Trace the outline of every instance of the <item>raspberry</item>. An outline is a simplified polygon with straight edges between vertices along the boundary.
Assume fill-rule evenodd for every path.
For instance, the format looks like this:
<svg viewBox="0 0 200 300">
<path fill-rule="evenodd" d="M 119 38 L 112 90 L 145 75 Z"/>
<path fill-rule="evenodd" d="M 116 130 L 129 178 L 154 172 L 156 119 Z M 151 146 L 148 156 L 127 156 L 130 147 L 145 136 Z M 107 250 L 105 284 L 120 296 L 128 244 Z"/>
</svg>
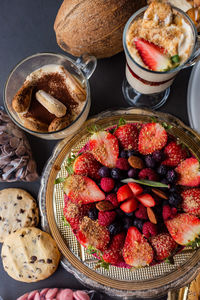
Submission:
<svg viewBox="0 0 200 300">
<path fill-rule="evenodd" d="M 147 208 L 140 203 L 137 210 L 136 209 L 135 216 L 139 219 L 148 219 L 147 210 Z"/>
<path fill-rule="evenodd" d="M 114 220 L 116 216 L 116 213 L 113 211 L 104 211 L 106 212 L 100 211 L 98 215 L 98 221 L 99 225 L 103 226 L 107 226 L 111 224 Z"/>
<path fill-rule="evenodd" d="M 112 240 L 108 249 L 103 253 L 103 257 L 102 257 L 104 261 L 109 263 L 111 264 L 115 264 L 122 260 L 122 256 L 121 249 L 123 248 L 125 237 L 125 233 L 123 232 L 114 236 Z"/>
<path fill-rule="evenodd" d="M 146 169 L 142 169 L 139 173 L 138 177 L 141 179 L 147 179 L 152 181 L 156 181 L 158 179 L 157 175 L 153 170 L 149 168 L 144 168 Z"/>
<path fill-rule="evenodd" d="M 176 249 L 177 245 L 176 243 L 170 235 L 171 234 L 166 233 L 163 233 L 151 238 L 150 242 L 154 250 L 156 260 L 162 261 L 163 260 L 168 257 L 172 255 L 174 250 Z"/>
<path fill-rule="evenodd" d="M 106 197 L 106 200 L 110 201 L 113 205 L 114 207 L 118 207 L 119 204 L 117 199 L 117 195 L 114 193 L 110 193 L 112 194 L 108 194 Z"/>
<path fill-rule="evenodd" d="M 169 205 L 165 205 L 164 207 L 163 205 L 163 212 L 162 210 L 163 219 L 166 220 L 170 218 L 171 218 L 171 207 Z"/>
<path fill-rule="evenodd" d="M 106 178 L 102 178 L 100 183 L 102 190 L 106 192 L 110 192 L 114 187 L 115 183 L 113 179 L 111 178 L 104 177 Z"/>
<path fill-rule="evenodd" d="M 144 235 L 146 238 L 150 238 L 150 236 L 155 236 L 157 233 L 157 229 L 156 225 L 150 222 L 145 222 L 143 225 L 142 231 Z"/>
<path fill-rule="evenodd" d="M 116 163 L 116 167 L 121 170 L 127 170 L 125 171 L 129 170 L 129 164 L 126 158 L 118 158 L 117 162 Z"/>
</svg>

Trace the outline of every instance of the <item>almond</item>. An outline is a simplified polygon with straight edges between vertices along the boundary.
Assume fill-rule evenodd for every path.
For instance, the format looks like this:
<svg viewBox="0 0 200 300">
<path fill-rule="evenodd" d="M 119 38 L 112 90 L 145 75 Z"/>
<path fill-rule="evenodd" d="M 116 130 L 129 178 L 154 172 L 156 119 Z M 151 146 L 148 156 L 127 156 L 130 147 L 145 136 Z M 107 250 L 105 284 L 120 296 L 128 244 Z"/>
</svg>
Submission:
<svg viewBox="0 0 200 300">
<path fill-rule="evenodd" d="M 156 224 L 157 224 L 157 221 L 156 216 L 152 208 L 148 207 L 147 208 L 147 214 L 149 219 L 151 223 Z"/>
<path fill-rule="evenodd" d="M 160 190 L 153 188 L 152 187 L 152 192 L 161 198 L 167 200 L 168 198 L 164 192 Z"/>
<path fill-rule="evenodd" d="M 142 169 L 144 167 L 144 163 L 143 163 L 142 159 L 136 156 L 130 156 L 128 159 L 128 161 L 131 167 L 138 169 Z"/>
<path fill-rule="evenodd" d="M 96 204 L 96 208 L 100 211 L 108 211 L 114 209 L 114 207 L 112 203 L 110 201 L 106 200 L 105 201 L 101 201 Z"/>
</svg>

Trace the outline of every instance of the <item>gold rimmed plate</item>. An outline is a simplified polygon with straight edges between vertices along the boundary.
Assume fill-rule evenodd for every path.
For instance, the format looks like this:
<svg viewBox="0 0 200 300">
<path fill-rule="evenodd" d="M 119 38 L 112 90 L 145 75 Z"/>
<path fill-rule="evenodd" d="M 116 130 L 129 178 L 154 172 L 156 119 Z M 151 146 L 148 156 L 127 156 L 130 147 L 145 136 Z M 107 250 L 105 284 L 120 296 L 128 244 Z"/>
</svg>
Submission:
<svg viewBox="0 0 200 300">
<path fill-rule="evenodd" d="M 71 154 L 77 154 L 89 139 L 90 135 L 87 128 L 93 124 L 98 124 L 104 129 L 111 127 L 117 124 L 121 116 L 128 122 L 138 122 L 142 123 L 156 121 L 169 125 L 167 131 L 176 137 L 181 143 L 185 144 L 196 157 L 200 160 L 200 137 L 195 131 L 184 125 L 181 121 L 169 114 L 154 112 L 142 109 L 133 109 L 131 108 L 104 112 L 88 120 L 77 133 L 76 135 L 69 140 L 62 140 L 56 147 L 44 170 L 41 182 L 41 187 L 39 195 L 40 208 L 42 219 L 42 226 L 44 230 L 50 231 L 57 243 L 63 255 L 61 264 L 70 272 L 85 285 L 98 289 L 110 295 L 127 298 L 135 296 L 143 298 L 147 298 L 164 295 L 171 289 L 183 286 L 195 278 L 200 268 L 200 250 L 195 251 L 186 248 L 175 256 L 175 264 L 171 265 L 166 263 L 161 263 L 156 265 L 135 270 L 110 266 L 109 271 L 102 268 L 95 269 L 96 261 L 95 257 L 88 254 L 84 248 L 78 243 L 70 228 L 66 226 L 63 220 L 63 215 L 64 199 L 63 195 L 62 184 L 53 185 L 57 177 L 66 177 L 67 173 L 65 168 L 67 159 Z"/>
</svg>

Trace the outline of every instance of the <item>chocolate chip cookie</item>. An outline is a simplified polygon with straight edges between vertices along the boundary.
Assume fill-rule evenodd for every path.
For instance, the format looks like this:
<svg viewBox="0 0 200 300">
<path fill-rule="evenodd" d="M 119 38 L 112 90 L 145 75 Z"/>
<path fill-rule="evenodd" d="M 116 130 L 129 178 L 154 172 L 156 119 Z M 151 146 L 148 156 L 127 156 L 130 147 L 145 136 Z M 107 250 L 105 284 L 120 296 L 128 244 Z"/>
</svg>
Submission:
<svg viewBox="0 0 200 300">
<path fill-rule="evenodd" d="M 39 213 L 36 201 L 29 193 L 24 190 L 16 188 L 7 188 L 9 189 L 4 189 L 0 191 L 0 242 L 3 242 L 8 235 L 20 228 L 27 227 L 37 226 L 39 219 Z"/>
<path fill-rule="evenodd" d="M 58 266 L 60 258 L 60 253 L 57 247 L 56 243 L 48 233 L 44 232 L 37 228 L 32 227 L 28 227 L 17 230 L 15 233 L 10 234 L 5 240 L 3 245 L 1 254 L 3 265 L 5 270 L 13 279 L 24 282 L 34 282 L 45 279 L 54 273 Z"/>
</svg>

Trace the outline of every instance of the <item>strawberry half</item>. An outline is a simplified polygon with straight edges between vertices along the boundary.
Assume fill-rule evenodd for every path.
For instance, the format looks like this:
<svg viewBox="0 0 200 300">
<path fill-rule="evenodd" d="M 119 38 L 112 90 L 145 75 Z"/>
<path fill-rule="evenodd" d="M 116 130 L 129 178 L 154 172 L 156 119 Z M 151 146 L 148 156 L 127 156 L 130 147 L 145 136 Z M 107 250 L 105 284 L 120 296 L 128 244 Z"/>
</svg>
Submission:
<svg viewBox="0 0 200 300">
<path fill-rule="evenodd" d="M 168 166 L 174 167 L 178 166 L 178 164 L 182 161 L 187 158 L 187 154 L 186 150 L 181 147 L 181 145 L 179 145 L 175 142 L 171 142 L 165 147 L 164 151 L 164 155 L 165 153 L 166 159 L 161 163 Z"/>
<path fill-rule="evenodd" d="M 152 262 L 153 258 L 153 250 L 149 243 L 147 241 L 136 227 L 130 227 L 128 230 L 125 242 L 123 249 L 123 255 L 124 259 L 127 264 L 137 268 L 143 267 L 150 264 Z"/>
<path fill-rule="evenodd" d="M 165 129 L 158 123 L 148 123 L 143 125 L 141 130 L 139 134 L 139 140 L 138 144 L 139 152 L 144 155 L 150 154 L 157 150 L 160 150 L 166 145 L 167 141 L 167 133 Z"/>
<path fill-rule="evenodd" d="M 85 153 L 80 154 L 75 160 L 73 164 L 73 170 L 75 174 L 81 175 L 88 176 L 94 179 L 100 179 L 100 177 L 98 174 L 98 170 L 100 169 L 101 165 L 94 157 L 92 153 L 88 152 L 83 152 Z"/>
<path fill-rule="evenodd" d="M 142 38 L 134 38 L 134 43 L 137 50 L 143 62 L 150 70 L 157 71 L 163 71 L 167 70 L 172 67 L 171 58 L 167 55 L 167 51 L 163 48 L 156 45 Z"/>
<path fill-rule="evenodd" d="M 108 168 L 113 168 L 117 165 L 116 164 L 119 154 L 119 148 L 118 141 L 116 137 L 110 133 L 105 131 L 94 132 L 93 134 L 90 138 L 89 143 L 89 148 L 96 160 L 98 161 L 105 166 L 110 167 Z"/>
<path fill-rule="evenodd" d="M 130 150 L 132 149 L 137 151 L 138 149 L 138 131 L 137 127 L 133 124 L 124 124 L 126 125 L 122 125 L 117 128 L 114 134 L 117 138 L 122 148 L 126 150 Z"/>
<path fill-rule="evenodd" d="M 186 213 L 182 213 L 171 219 L 165 221 L 165 223 L 169 232 L 172 237 L 176 242 L 177 243 L 181 245 L 186 245 L 191 242 L 195 241 L 195 239 L 199 237 L 200 233 L 200 219 L 193 215 Z"/>
<path fill-rule="evenodd" d="M 114 265 L 120 262 L 121 261 L 123 261 L 122 253 L 122 249 L 124 244 L 125 238 L 125 233 L 123 232 L 114 236 L 110 244 L 109 248 L 105 250 L 102 257 L 105 262 L 112 264 L 114 264 Z"/>
<path fill-rule="evenodd" d="M 137 199 L 134 197 L 132 197 L 121 204 L 120 209 L 126 213 L 130 213 L 136 210 L 138 205 Z"/>
<path fill-rule="evenodd" d="M 130 188 L 129 188 L 128 184 L 122 186 L 118 189 L 117 194 L 117 198 L 118 202 L 121 202 L 130 198 L 133 197 L 133 194 Z"/>
<path fill-rule="evenodd" d="M 137 199 L 146 207 L 153 207 L 157 204 L 156 203 L 154 199 L 151 195 L 146 193 L 147 194 L 144 194 L 137 196 Z"/>
<path fill-rule="evenodd" d="M 128 185 L 135 197 L 136 196 L 137 196 L 143 192 L 143 188 L 138 184 L 133 182 L 129 182 L 131 183 L 128 183 Z"/>
<path fill-rule="evenodd" d="M 181 193 L 181 195 L 183 199 L 182 203 L 182 207 L 183 211 L 197 216 L 200 217 L 200 189 L 198 188 L 191 188 L 193 189 L 186 190 Z"/>
<path fill-rule="evenodd" d="M 77 175 L 72 175 L 68 177 L 67 177 L 64 183 L 63 184 L 63 189 L 65 194 L 69 197 L 72 202 L 80 204 L 86 204 L 94 202 L 97 202 L 105 199 L 105 195 L 99 188 L 94 181 L 89 178 L 85 176 Z"/>
<path fill-rule="evenodd" d="M 200 183 L 200 179 L 199 162 L 196 158 L 192 157 L 190 158 L 188 158 L 180 163 L 176 169 L 175 169 L 176 171 L 179 175 L 179 179 L 177 183 L 177 184 L 182 185 L 194 187 L 198 186 Z"/>
<path fill-rule="evenodd" d="M 157 235 L 152 237 L 151 236 L 150 242 L 152 247 L 153 247 L 155 254 L 155 259 L 159 261 L 161 261 L 167 258 L 172 255 L 174 251 L 177 247 L 177 245 L 176 243 L 171 236 L 167 233 L 161 233 Z"/>
</svg>

